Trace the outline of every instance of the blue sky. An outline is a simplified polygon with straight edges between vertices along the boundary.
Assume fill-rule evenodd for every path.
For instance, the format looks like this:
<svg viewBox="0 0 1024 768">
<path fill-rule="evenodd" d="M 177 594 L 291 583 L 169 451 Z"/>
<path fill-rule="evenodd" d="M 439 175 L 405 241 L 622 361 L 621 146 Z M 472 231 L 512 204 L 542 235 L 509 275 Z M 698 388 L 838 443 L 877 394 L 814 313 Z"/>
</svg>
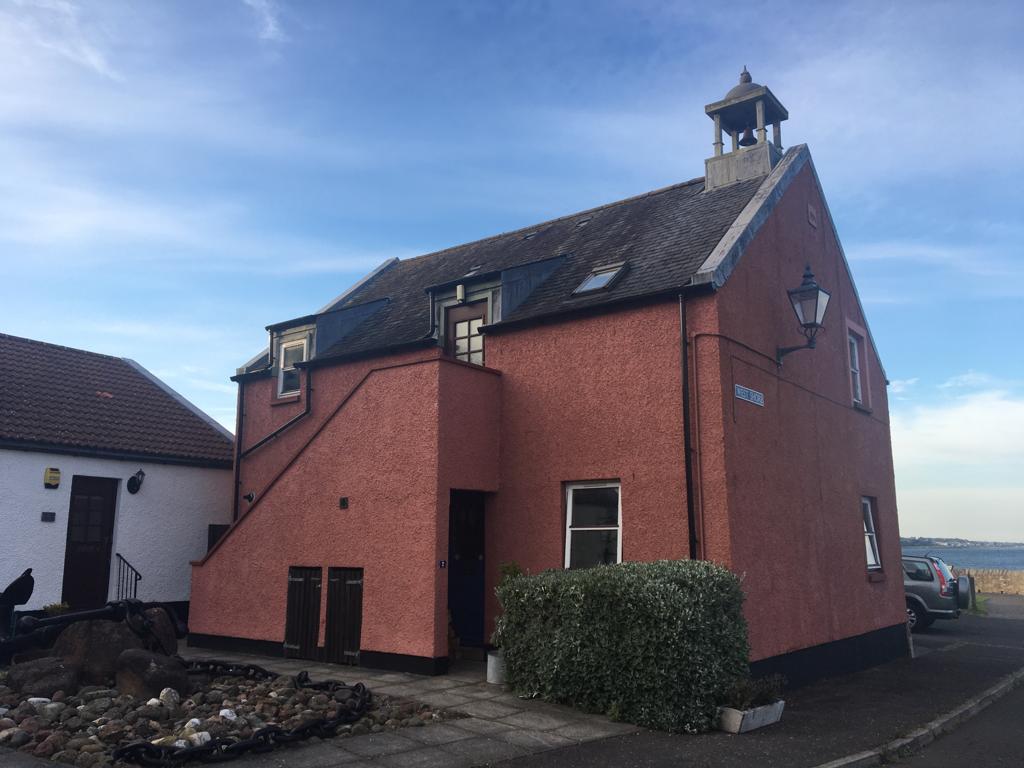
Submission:
<svg viewBox="0 0 1024 768">
<path fill-rule="evenodd" d="M 1019 51 L 1024 15 L 1017 2 L 948 3 L 392 2 L 358 3 L 237 0 L 149 3 L 0 0 L 0 331 L 134 358 L 217 418 L 233 427 L 233 370 L 263 346 L 266 324 L 313 311 L 386 258 L 411 256 L 702 175 L 712 131 L 702 106 L 723 96 L 744 64 L 787 105 L 784 143 L 809 143 L 889 376 L 902 530 L 906 533 L 1024 540 L 1024 202 L 1023 79 Z"/>
</svg>

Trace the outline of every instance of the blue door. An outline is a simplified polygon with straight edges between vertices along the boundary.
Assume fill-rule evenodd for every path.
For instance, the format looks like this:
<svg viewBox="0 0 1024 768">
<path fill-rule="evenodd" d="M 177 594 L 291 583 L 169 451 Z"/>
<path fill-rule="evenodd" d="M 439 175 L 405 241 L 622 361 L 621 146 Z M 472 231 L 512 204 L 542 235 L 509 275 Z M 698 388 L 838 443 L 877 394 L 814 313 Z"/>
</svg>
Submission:
<svg viewBox="0 0 1024 768">
<path fill-rule="evenodd" d="M 485 588 L 484 581 L 484 494 L 480 492 L 453 490 L 450 495 L 448 601 L 454 630 L 459 639 L 460 647 L 481 647 L 485 644 L 484 621 Z"/>
</svg>

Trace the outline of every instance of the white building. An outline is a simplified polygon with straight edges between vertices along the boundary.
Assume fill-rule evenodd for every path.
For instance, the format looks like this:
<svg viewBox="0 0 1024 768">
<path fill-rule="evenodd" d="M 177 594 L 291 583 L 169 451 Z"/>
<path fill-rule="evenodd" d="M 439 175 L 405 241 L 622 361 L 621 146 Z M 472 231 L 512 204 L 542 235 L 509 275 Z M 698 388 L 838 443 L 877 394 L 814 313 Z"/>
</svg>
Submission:
<svg viewBox="0 0 1024 768">
<path fill-rule="evenodd" d="M 230 433 L 133 361 L 0 334 L 0 356 L 4 361 L 4 374 L 0 379 L 0 589 L 31 567 L 36 586 L 30 602 L 18 610 L 36 610 L 47 604 L 65 602 L 75 608 L 95 607 L 122 596 L 136 596 L 142 600 L 183 603 L 190 598 L 190 561 L 204 555 L 210 541 L 231 522 L 233 438 Z"/>
</svg>

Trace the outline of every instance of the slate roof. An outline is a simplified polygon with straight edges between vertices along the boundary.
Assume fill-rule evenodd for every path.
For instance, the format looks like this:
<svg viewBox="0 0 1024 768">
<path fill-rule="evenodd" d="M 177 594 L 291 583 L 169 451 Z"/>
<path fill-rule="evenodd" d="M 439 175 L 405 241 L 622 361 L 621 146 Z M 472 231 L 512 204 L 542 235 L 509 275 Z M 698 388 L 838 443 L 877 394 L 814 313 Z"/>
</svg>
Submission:
<svg viewBox="0 0 1024 768">
<path fill-rule="evenodd" d="M 423 340 L 430 328 L 428 288 L 459 280 L 473 269 L 475 275 L 483 275 L 564 255 L 564 262 L 514 310 L 493 327 L 594 306 L 683 289 L 761 185 L 762 179 L 754 179 L 705 193 L 703 177 L 478 241 L 392 263 L 330 307 L 331 312 L 385 298 L 390 302 L 341 341 L 318 354 L 319 359 L 370 352 Z M 625 260 L 629 268 L 609 290 L 573 296 L 573 292 L 593 268 Z M 248 367 L 248 371 L 267 365 L 265 356 Z"/>
<path fill-rule="evenodd" d="M 131 360 L 0 334 L 0 357 L 4 362 L 0 383 L 0 447 L 31 447 L 44 450 L 77 452 L 215 466 L 231 467 L 234 443 L 225 431 Z"/>
</svg>

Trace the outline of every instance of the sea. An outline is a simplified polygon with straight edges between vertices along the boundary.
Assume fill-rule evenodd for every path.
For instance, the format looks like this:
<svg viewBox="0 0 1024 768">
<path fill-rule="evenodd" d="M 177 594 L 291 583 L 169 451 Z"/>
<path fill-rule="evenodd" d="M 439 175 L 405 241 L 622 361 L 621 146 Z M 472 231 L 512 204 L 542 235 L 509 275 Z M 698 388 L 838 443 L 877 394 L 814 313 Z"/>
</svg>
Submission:
<svg viewBox="0 0 1024 768">
<path fill-rule="evenodd" d="M 1024 570 L 1024 547 L 984 547 L 932 546 L 930 547 L 903 547 L 903 553 L 909 555 L 924 555 L 929 554 L 939 557 L 948 564 L 957 566 L 962 568 Z"/>
</svg>

